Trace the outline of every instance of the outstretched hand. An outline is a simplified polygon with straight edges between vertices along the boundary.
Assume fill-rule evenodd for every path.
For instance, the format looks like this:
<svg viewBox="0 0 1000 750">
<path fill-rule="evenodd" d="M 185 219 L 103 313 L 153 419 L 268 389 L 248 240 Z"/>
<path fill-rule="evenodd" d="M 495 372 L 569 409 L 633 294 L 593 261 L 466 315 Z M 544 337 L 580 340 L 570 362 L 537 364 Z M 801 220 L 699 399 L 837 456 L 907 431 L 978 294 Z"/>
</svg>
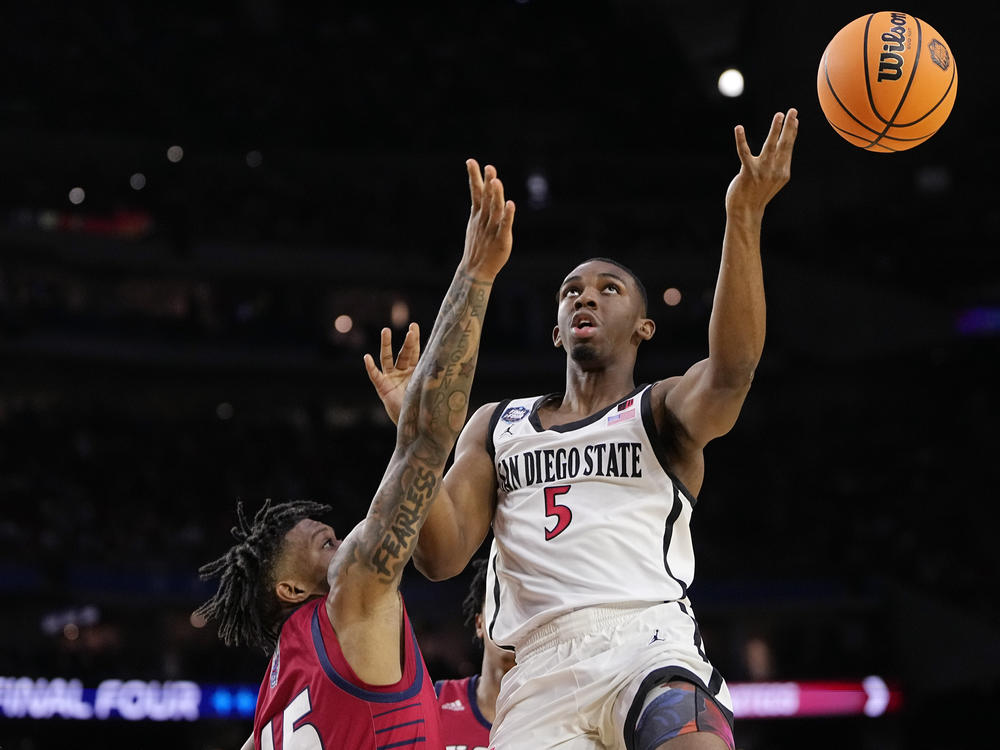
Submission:
<svg viewBox="0 0 1000 750">
<path fill-rule="evenodd" d="M 488 164 L 481 174 L 478 162 L 469 158 L 466 162 L 469 179 L 471 207 L 462 262 L 467 272 L 475 279 L 492 282 L 510 256 L 512 245 L 512 226 L 515 209 L 513 201 L 504 199 L 503 186 L 494 167 Z"/>
<path fill-rule="evenodd" d="M 738 124 L 735 129 L 736 146 L 741 163 L 740 171 L 730 184 L 726 196 L 726 210 L 745 209 L 762 212 L 767 204 L 789 180 L 793 148 L 798 130 L 797 110 L 791 107 L 786 114 L 776 113 L 773 118 L 769 132 L 759 154 L 754 157 L 748 144 L 744 127 Z"/>
<path fill-rule="evenodd" d="M 420 350 L 419 326 L 415 322 L 410 324 L 394 364 L 392 354 L 392 336 L 390 328 L 383 328 L 381 332 L 380 359 L 381 369 L 376 364 L 371 354 L 364 354 L 364 361 L 367 374 L 393 423 L 397 425 L 407 385 L 419 360 Z"/>
</svg>

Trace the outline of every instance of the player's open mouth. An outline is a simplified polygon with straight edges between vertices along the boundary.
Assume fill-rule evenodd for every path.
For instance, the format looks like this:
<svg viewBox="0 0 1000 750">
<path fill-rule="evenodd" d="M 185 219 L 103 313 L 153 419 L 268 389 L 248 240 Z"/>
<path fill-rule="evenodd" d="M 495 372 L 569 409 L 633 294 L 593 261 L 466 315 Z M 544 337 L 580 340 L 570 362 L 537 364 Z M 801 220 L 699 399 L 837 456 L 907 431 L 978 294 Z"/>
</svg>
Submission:
<svg viewBox="0 0 1000 750">
<path fill-rule="evenodd" d="M 571 331 L 575 336 L 585 338 L 593 335 L 597 327 L 597 323 L 590 315 L 579 313 L 573 317 L 571 324 Z"/>
</svg>

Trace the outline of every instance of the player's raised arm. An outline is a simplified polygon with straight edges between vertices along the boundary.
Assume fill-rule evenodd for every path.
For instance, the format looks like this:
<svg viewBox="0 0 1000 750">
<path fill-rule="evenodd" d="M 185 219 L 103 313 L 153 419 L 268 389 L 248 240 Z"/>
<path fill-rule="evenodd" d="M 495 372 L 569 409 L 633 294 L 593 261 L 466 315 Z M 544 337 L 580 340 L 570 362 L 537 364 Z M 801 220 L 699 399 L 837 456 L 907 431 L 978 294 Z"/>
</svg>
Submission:
<svg viewBox="0 0 1000 750">
<path fill-rule="evenodd" d="M 349 535 L 334 558 L 329 571 L 331 591 L 327 609 L 337 630 L 365 620 L 379 607 L 397 608 L 396 591 L 403 570 L 413 553 L 417 537 L 440 486 L 445 463 L 464 424 L 486 306 L 495 277 L 510 256 L 514 203 L 504 200 L 503 187 L 493 167 L 487 166 L 483 175 L 474 159 L 467 163 L 473 200 L 464 252 L 428 340 L 404 393 L 394 453 L 364 522 Z"/>
<path fill-rule="evenodd" d="M 736 126 L 735 137 L 741 169 L 729 186 L 726 197 L 727 216 L 720 268 L 709 327 L 709 357 L 695 365 L 681 377 L 665 382 L 665 405 L 677 418 L 694 444 L 699 447 L 730 430 L 736 421 L 762 353 L 765 335 L 765 300 L 760 249 L 761 226 L 765 207 L 789 180 L 793 147 L 798 130 L 797 110 L 790 108 L 786 114 L 776 113 L 759 155 L 752 155 L 743 126 Z"/>
</svg>

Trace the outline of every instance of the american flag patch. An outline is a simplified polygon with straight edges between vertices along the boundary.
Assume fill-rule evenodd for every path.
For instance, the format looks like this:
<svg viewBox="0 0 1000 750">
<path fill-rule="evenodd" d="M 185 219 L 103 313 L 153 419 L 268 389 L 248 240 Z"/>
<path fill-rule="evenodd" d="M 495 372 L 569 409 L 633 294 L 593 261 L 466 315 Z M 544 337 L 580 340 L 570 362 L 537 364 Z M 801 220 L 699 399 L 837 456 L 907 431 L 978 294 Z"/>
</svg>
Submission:
<svg viewBox="0 0 1000 750">
<path fill-rule="evenodd" d="M 623 421 L 629 420 L 635 416 L 635 409 L 633 408 L 626 411 L 621 411 L 615 414 L 611 415 L 607 418 L 607 424 L 612 424 Z"/>
</svg>

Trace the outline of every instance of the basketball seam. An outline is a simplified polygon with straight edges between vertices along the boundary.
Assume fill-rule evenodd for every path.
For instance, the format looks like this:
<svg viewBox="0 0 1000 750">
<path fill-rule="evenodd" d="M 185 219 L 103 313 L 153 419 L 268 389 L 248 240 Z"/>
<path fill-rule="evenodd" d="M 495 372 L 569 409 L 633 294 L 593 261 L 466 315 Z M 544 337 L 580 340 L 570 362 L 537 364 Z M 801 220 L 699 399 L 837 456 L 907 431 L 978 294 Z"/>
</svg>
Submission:
<svg viewBox="0 0 1000 750">
<path fill-rule="evenodd" d="M 862 40 L 862 61 L 865 78 L 865 84 L 870 108 L 877 119 L 886 125 L 887 121 L 876 108 L 872 94 L 868 61 L 868 41 L 870 25 L 872 20 L 876 14 L 872 12 L 866 21 L 864 34 Z M 877 132 L 874 128 L 871 132 Z"/>
<path fill-rule="evenodd" d="M 885 141 L 915 141 L 915 145 L 927 140 L 934 135 L 938 129 L 924 136 L 917 138 L 905 139 L 887 135 L 880 141 L 877 144 L 870 141 L 867 145 L 859 145 L 858 147 L 869 151 L 874 145 L 895 153 L 906 149 L 891 148 Z M 835 124 L 827 118 L 827 120 L 833 129 L 842 134 L 863 141 L 867 140 L 865 136 L 859 135 Z"/>
<path fill-rule="evenodd" d="M 898 128 L 911 126 L 919 123 L 935 111 L 944 101 L 947 97 L 953 86 L 957 72 L 957 66 L 953 64 L 952 77 L 946 90 L 939 101 L 929 110 L 923 115 L 917 119 L 909 123 L 901 124 L 896 124 L 892 127 Z"/>
<path fill-rule="evenodd" d="M 876 134 L 879 132 L 862 122 L 846 107 L 837 94 L 830 79 L 828 67 L 828 52 L 826 52 L 823 59 L 824 75 L 830 92 L 841 109 L 855 122 L 863 128 Z"/>
<path fill-rule="evenodd" d="M 914 16 L 910 16 L 916 24 L 918 34 L 916 56 L 914 60 L 910 75 L 903 93 L 898 103 L 895 111 L 881 134 L 873 141 L 871 145 L 877 144 L 893 126 L 893 122 L 898 115 L 907 97 L 915 77 L 921 55 L 922 37 L 922 28 L 919 19 Z M 871 98 L 870 84 L 868 75 L 867 60 L 866 61 L 866 85 L 868 85 L 869 97 Z M 865 53 L 867 57 L 867 30 L 866 28 L 865 47 Z"/>
<path fill-rule="evenodd" d="M 930 134 L 912 138 L 903 138 L 898 136 L 888 135 L 883 136 L 883 140 L 904 142 L 915 141 L 922 141 L 927 139 L 937 131 L 937 129 Z M 840 132 L 844 133 L 860 140 L 868 140 L 872 143 L 875 143 L 863 135 L 859 135 L 850 131 L 843 127 L 837 125 L 827 118 L 827 120 L 832 127 Z"/>
<path fill-rule="evenodd" d="M 871 148 L 875 144 L 864 136 L 859 135 L 828 121 L 829 123 L 834 129 L 840 133 L 862 141 L 869 140 L 868 144 L 863 146 L 859 146 L 860 148 L 867 149 Z M 893 149 L 881 142 L 876 145 L 894 151 L 898 149 Z"/>
</svg>

